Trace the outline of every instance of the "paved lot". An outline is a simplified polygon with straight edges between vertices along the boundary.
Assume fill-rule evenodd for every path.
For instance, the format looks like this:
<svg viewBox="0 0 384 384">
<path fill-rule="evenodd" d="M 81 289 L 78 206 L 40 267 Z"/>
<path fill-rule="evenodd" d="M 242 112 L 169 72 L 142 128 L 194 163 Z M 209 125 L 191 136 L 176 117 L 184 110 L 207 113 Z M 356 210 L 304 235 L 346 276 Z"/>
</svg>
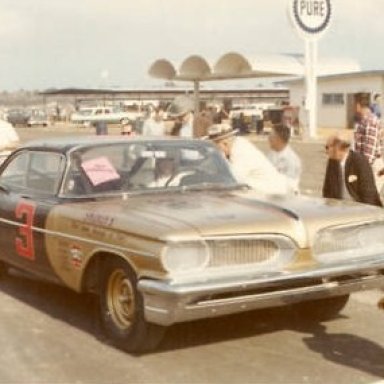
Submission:
<svg viewBox="0 0 384 384">
<path fill-rule="evenodd" d="M 170 329 L 159 349 L 155 352 L 140 356 L 129 355 L 107 345 L 98 331 L 96 324 L 93 320 L 94 304 L 92 297 L 77 295 L 62 288 L 37 282 L 24 277 L 14 275 L 2 281 L 0 287 L 1 322 L 0 339 L 2 350 L 0 357 L 0 383 L 52 383 L 124 384 L 129 383 L 330 383 L 346 384 L 372 383 L 384 378 L 384 313 L 377 310 L 374 305 L 380 295 L 377 291 L 355 294 L 337 319 L 319 324 L 308 323 L 293 311 L 285 308 L 266 310 L 176 326 Z"/>
<path fill-rule="evenodd" d="M 122 352 L 108 345 L 100 334 L 97 324 L 94 320 L 95 302 L 93 297 L 78 295 L 62 288 L 35 281 L 19 274 L 12 273 L 0 282 L 0 300 L 1 316 L 0 341 L 2 348 L 0 355 L 0 383 L 45 383 L 90 383 L 253 383 L 374 383 L 384 378 L 384 313 L 376 310 L 376 303 L 382 292 L 372 291 L 355 294 L 337 319 L 319 324 L 309 323 L 290 308 L 273 309 L 180 325 L 171 328 L 158 351 L 140 356 L 133 356 Z M 325 162 L 321 143 L 317 142 L 292 143 L 303 159 L 304 169 L 302 188 L 304 192 L 319 194 Z M 59 135 L 71 133 L 68 129 L 53 131 L 49 129 L 18 130 L 23 141 L 41 135 Z M 256 138 L 255 142 L 262 149 L 266 148 L 265 139 Z M 88 130 L 76 130 L 75 134 L 85 134 Z"/>
</svg>

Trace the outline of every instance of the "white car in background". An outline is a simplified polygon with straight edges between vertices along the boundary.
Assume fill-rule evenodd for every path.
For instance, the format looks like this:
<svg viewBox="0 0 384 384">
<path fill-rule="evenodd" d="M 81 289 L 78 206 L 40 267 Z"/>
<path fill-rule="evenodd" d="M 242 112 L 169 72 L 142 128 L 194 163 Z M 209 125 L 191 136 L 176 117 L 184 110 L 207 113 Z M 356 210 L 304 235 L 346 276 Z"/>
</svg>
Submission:
<svg viewBox="0 0 384 384">
<path fill-rule="evenodd" d="M 73 113 L 70 118 L 72 123 L 88 125 L 94 122 L 99 121 L 105 121 L 108 123 L 121 123 L 123 120 L 128 119 L 134 122 L 139 116 L 140 118 L 141 113 L 139 109 L 135 111 L 125 111 L 121 109 L 116 107 L 106 106 L 102 106 L 98 107 L 85 107 L 81 108 L 78 112 Z"/>
<path fill-rule="evenodd" d="M 40 126 L 47 127 L 49 124 L 49 120 L 47 114 L 44 110 L 38 109 L 32 109 L 30 113 L 30 116 L 28 120 L 27 125 L 29 127 Z"/>
<path fill-rule="evenodd" d="M 263 120 L 263 111 L 273 105 L 273 104 L 264 103 L 261 103 L 257 104 L 235 104 L 231 110 L 229 114 L 230 119 L 236 118 L 240 118 L 241 113 L 245 119 L 251 121 L 253 117 L 259 120 Z"/>
</svg>

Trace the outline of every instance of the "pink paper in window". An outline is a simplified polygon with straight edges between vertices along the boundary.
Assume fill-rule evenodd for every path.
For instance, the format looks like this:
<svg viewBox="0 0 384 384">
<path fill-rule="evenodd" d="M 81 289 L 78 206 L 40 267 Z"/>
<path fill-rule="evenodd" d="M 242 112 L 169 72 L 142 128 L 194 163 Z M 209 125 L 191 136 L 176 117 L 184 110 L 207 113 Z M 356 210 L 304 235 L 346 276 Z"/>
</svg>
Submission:
<svg viewBox="0 0 384 384">
<path fill-rule="evenodd" d="M 103 183 L 115 180 L 120 179 L 120 176 L 115 169 L 107 157 L 101 157 L 85 161 L 81 165 L 83 169 L 93 185 L 96 186 Z"/>
</svg>

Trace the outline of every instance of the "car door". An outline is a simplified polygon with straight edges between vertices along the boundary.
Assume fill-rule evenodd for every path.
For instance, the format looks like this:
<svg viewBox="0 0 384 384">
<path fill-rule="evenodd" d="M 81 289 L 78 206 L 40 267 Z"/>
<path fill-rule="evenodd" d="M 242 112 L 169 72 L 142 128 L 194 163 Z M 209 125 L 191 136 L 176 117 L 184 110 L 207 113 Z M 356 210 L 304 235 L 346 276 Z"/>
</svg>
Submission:
<svg viewBox="0 0 384 384">
<path fill-rule="evenodd" d="M 46 230 L 45 224 L 48 213 L 59 202 L 57 194 L 65 163 L 65 158 L 59 153 L 39 151 L 26 151 L 19 151 L 7 161 L 0 176 L 0 259 L 7 263 L 22 269 L 42 275 L 48 278 L 54 278 L 54 274 L 47 257 L 45 245 Z"/>
</svg>

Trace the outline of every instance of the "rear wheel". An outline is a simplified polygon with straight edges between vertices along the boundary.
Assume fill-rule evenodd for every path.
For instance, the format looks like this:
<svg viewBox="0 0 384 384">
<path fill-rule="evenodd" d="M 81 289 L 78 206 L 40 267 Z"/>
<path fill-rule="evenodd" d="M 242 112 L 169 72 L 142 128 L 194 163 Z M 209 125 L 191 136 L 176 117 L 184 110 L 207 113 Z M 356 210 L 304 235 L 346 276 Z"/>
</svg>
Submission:
<svg viewBox="0 0 384 384">
<path fill-rule="evenodd" d="M 128 263 L 121 259 L 115 258 L 107 261 L 103 269 L 101 284 L 100 300 L 101 322 L 107 336 L 118 347 L 130 352 L 137 352 L 150 350 L 155 348 L 161 340 L 165 332 L 165 328 L 154 324 L 148 323 L 144 317 L 144 310 L 143 299 L 140 293 L 137 289 L 137 278 L 135 273 Z"/>
<path fill-rule="evenodd" d="M 329 320 L 336 317 L 339 313 L 346 305 L 349 299 L 349 295 L 339 296 L 326 298 L 304 302 L 294 305 L 294 309 L 299 312 L 300 316 L 301 316 L 310 320 L 322 321 Z"/>
</svg>

